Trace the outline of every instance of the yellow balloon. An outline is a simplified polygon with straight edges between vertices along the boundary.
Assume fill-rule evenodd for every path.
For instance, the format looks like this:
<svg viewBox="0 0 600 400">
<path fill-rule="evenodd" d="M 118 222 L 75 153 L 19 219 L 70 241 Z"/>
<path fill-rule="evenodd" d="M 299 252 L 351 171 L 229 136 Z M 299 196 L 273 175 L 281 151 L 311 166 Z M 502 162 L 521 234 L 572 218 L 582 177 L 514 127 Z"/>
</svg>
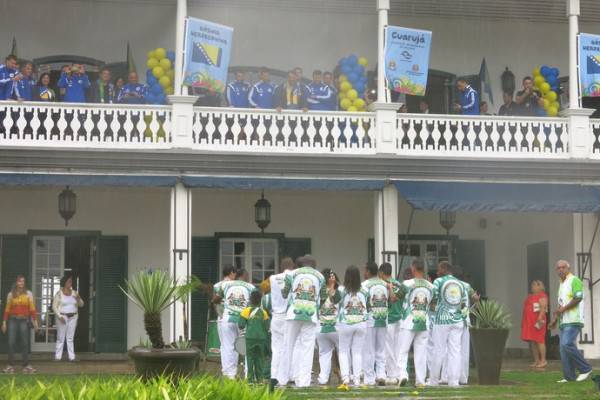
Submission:
<svg viewBox="0 0 600 400">
<path fill-rule="evenodd" d="M 549 107 L 547 111 L 548 116 L 553 116 L 551 117 L 558 115 L 558 109 L 554 107 Z"/>
<path fill-rule="evenodd" d="M 354 100 L 352 104 L 359 109 L 359 110 L 364 108 L 365 106 L 365 102 L 363 99 L 359 98 L 358 98 Z"/>
<path fill-rule="evenodd" d="M 539 75 L 534 78 L 534 83 L 536 87 L 540 87 L 545 81 L 544 77 L 540 75 Z"/>
<path fill-rule="evenodd" d="M 173 86 L 169 86 L 165 88 L 164 87 L 164 91 L 165 95 L 172 95 L 174 93 L 174 89 Z"/>
<path fill-rule="evenodd" d="M 340 106 L 343 110 L 347 110 L 352 104 L 352 103 L 349 99 L 345 98 L 340 101 Z"/>
<path fill-rule="evenodd" d="M 338 97 L 340 101 L 347 98 L 346 93 L 347 92 L 341 92 L 341 90 L 338 96 Z"/>
<path fill-rule="evenodd" d="M 159 84 L 164 88 L 165 88 L 171 85 L 171 80 L 168 76 L 164 75 L 159 78 Z"/>
<path fill-rule="evenodd" d="M 557 101 L 552 101 L 550 105 L 551 107 L 555 107 L 558 110 L 560 110 L 560 103 Z"/>
<path fill-rule="evenodd" d="M 352 86 L 349 81 L 345 81 L 340 84 L 340 89 L 342 93 L 345 93 L 351 89 L 352 89 Z"/>
<path fill-rule="evenodd" d="M 171 62 L 168 58 L 164 58 L 160 60 L 159 65 L 166 71 L 170 69 L 171 67 Z"/>
<path fill-rule="evenodd" d="M 169 69 L 165 74 L 173 81 L 174 79 L 174 71 L 173 69 Z"/>
<path fill-rule="evenodd" d="M 150 51 L 147 53 L 147 57 L 148 59 L 153 58 L 157 58 L 155 57 L 155 53 L 152 49 L 152 51 Z"/>
<path fill-rule="evenodd" d="M 541 74 L 540 67 L 535 67 L 533 70 L 533 75 L 534 77 L 542 75 Z"/>
<path fill-rule="evenodd" d="M 358 64 L 366 68 L 368 65 L 368 61 L 366 57 L 360 57 L 358 60 Z"/>
<path fill-rule="evenodd" d="M 543 101 L 544 105 L 544 109 L 548 109 L 550 107 L 551 103 L 549 100 L 544 98 Z"/>
<path fill-rule="evenodd" d="M 147 60 L 147 64 L 146 64 L 149 69 L 153 69 L 155 67 L 159 65 L 159 61 L 155 58 L 150 58 Z"/>
<path fill-rule="evenodd" d="M 552 91 L 548 91 L 546 94 L 545 98 L 552 102 L 556 101 L 558 97 L 556 93 L 557 92 Z"/>
<path fill-rule="evenodd" d="M 346 76 L 346 75 L 343 74 L 339 76 L 339 80 L 340 84 L 342 82 L 344 82 L 348 80 Z"/>
<path fill-rule="evenodd" d="M 358 111 L 356 107 L 355 106 L 352 106 L 348 107 L 347 111 L 350 112 L 356 112 Z"/>
<path fill-rule="evenodd" d="M 351 100 L 354 100 L 358 98 L 358 92 L 354 89 L 352 89 L 347 92 L 347 98 Z"/>
<path fill-rule="evenodd" d="M 153 68 L 152 71 L 153 76 L 158 79 L 164 75 L 164 71 L 162 67 L 158 66 L 157 66 Z"/>
<path fill-rule="evenodd" d="M 155 56 L 158 60 L 161 60 L 167 56 L 167 52 L 166 49 L 162 48 L 158 48 L 154 50 Z"/>
<path fill-rule="evenodd" d="M 549 93 L 551 89 L 550 85 L 546 82 L 545 82 L 540 85 L 540 91 L 544 94 Z"/>
</svg>

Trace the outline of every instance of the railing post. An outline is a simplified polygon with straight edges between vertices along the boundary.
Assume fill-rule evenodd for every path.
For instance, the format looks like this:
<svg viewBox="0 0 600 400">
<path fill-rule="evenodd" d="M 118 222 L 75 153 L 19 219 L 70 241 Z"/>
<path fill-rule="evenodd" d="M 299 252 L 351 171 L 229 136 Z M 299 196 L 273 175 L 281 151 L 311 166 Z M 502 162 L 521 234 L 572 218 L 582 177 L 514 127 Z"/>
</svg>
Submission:
<svg viewBox="0 0 600 400">
<path fill-rule="evenodd" d="M 171 119 L 172 123 L 172 129 L 171 134 L 172 142 L 172 146 L 176 148 L 187 147 L 191 147 L 193 143 L 193 118 L 194 114 L 193 110 L 193 106 L 197 98 L 196 96 L 184 96 L 172 95 L 167 97 L 172 106 L 172 115 Z"/>
<path fill-rule="evenodd" d="M 376 149 L 377 153 L 395 154 L 397 150 L 397 110 L 400 104 L 394 103 L 373 103 L 372 108 L 375 112 L 376 138 Z"/>
<path fill-rule="evenodd" d="M 580 159 L 588 158 L 591 154 L 592 151 L 593 137 L 590 124 L 590 116 L 593 114 L 594 110 L 577 108 L 578 109 L 568 109 L 562 114 L 568 118 L 569 144 L 569 152 L 571 158 Z"/>
</svg>

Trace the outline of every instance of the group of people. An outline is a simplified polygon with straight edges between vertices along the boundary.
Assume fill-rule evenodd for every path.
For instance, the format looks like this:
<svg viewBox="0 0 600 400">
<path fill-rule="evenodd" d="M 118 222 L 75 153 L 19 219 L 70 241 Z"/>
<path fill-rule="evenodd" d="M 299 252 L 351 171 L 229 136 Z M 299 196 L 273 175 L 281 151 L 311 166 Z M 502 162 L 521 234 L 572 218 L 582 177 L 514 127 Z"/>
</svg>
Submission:
<svg viewBox="0 0 600 400">
<path fill-rule="evenodd" d="M 433 280 L 426 274 L 424 261 L 414 259 L 402 282 L 394 278 L 391 264 L 366 263 L 362 269 L 352 266 L 347 268 L 342 282 L 330 268 L 319 272 L 314 257 L 307 255 L 295 260 L 286 257 L 281 261 L 280 272 L 268 278 L 259 289 L 248 283 L 247 272 L 227 265 L 223 270 L 223 280 L 214 285 L 213 303 L 220 307 L 218 326 L 223 376 L 233 379 L 237 376 L 238 358 L 234 343 L 243 336 L 246 342 L 246 371 L 249 381 L 263 381 L 270 376 L 271 384 L 283 387 L 292 382 L 298 387 L 310 387 L 315 343 L 318 347 L 319 368 L 317 383 L 325 386 L 330 380 L 334 350 L 338 356 L 341 382 L 339 388 L 346 390 L 351 385 L 406 385 L 409 380 L 408 366 L 409 352 L 413 348 L 415 386 L 447 384 L 454 387 L 467 383 L 469 370 L 469 311 L 471 305 L 479 300 L 479 296 L 468 283 L 460 280 L 453 274 L 455 268 L 446 261 L 440 263 Z"/>
<path fill-rule="evenodd" d="M 30 333 L 32 329 L 38 332 L 39 326 L 35 302 L 32 292 L 27 290 L 24 276 L 18 275 L 12 289 L 7 296 L 1 329 L 3 334 L 8 335 L 8 365 L 3 369 L 4 373 L 11 374 L 15 372 L 15 354 L 20 346 L 21 353 L 22 373 L 33 373 L 37 371 L 29 364 L 29 355 Z M 74 349 L 74 337 L 77 325 L 79 308 L 83 307 L 84 303 L 77 291 L 73 289 L 73 279 L 71 275 L 65 275 L 60 281 L 60 288 L 53 298 L 52 307 L 56 324 L 56 338 L 55 361 L 60 361 L 63 356 L 65 341 L 69 360 L 71 362 L 76 361 Z"/>
</svg>

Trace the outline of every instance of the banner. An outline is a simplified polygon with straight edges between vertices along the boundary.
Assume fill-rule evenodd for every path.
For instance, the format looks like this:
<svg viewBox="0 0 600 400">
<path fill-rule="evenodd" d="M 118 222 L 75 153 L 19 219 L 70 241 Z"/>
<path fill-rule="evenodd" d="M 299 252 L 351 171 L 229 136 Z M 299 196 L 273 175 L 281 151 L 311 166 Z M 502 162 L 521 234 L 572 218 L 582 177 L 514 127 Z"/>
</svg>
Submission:
<svg viewBox="0 0 600 400">
<path fill-rule="evenodd" d="M 411 95 L 424 96 L 426 91 L 432 34 L 430 31 L 418 30 L 392 26 L 387 26 L 385 36 L 385 75 L 390 89 L 400 93 Z"/>
<path fill-rule="evenodd" d="M 600 97 L 600 35 L 594 35 L 581 33 L 579 36 L 579 69 L 581 93 L 582 97 Z"/>
<path fill-rule="evenodd" d="M 188 17 L 186 21 L 185 46 L 184 71 L 183 84 L 192 87 L 204 88 L 212 92 L 221 93 L 225 90 L 232 43 L 233 28 L 194 18 Z"/>
<path fill-rule="evenodd" d="M 483 58 L 480 68 L 479 78 L 481 83 L 481 101 L 487 102 L 489 109 L 493 110 L 494 108 L 493 90 L 492 89 L 491 79 L 485 58 Z"/>
</svg>

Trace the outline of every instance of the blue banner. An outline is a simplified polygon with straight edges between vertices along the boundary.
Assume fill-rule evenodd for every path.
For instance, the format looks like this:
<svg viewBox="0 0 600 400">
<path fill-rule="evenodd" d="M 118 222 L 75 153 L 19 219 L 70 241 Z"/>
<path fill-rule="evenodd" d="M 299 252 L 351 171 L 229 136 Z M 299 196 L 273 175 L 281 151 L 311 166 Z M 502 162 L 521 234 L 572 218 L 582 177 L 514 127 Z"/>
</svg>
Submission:
<svg viewBox="0 0 600 400">
<path fill-rule="evenodd" d="M 184 72 L 183 84 L 192 87 L 204 88 L 211 92 L 223 93 L 226 85 L 232 42 L 233 28 L 194 18 L 188 17 L 186 22 L 185 45 Z"/>
<path fill-rule="evenodd" d="M 411 95 L 424 96 L 427 84 L 432 33 L 428 31 L 405 28 L 393 26 L 386 27 L 385 42 L 385 75 L 390 89 L 400 93 Z"/>
<path fill-rule="evenodd" d="M 581 33 L 579 36 L 579 60 L 580 82 L 582 96 L 587 97 L 600 97 L 600 35 L 594 35 Z"/>
</svg>

